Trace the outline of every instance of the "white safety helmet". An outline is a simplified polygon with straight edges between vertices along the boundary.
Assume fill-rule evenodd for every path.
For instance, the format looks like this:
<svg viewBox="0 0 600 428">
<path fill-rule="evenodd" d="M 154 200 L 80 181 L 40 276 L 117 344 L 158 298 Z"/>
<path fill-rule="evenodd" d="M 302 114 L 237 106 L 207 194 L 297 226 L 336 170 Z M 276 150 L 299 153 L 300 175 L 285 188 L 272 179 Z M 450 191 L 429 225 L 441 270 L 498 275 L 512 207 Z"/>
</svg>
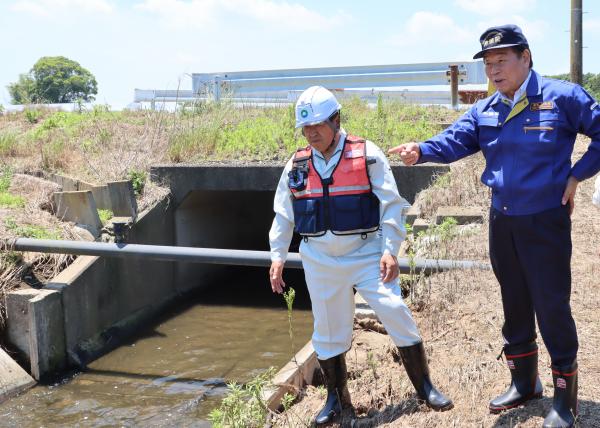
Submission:
<svg viewBox="0 0 600 428">
<path fill-rule="evenodd" d="M 341 109 L 341 105 L 330 91 L 321 86 L 312 86 L 304 91 L 297 100 L 296 105 L 296 128 L 327 122 L 329 118 Z"/>
</svg>

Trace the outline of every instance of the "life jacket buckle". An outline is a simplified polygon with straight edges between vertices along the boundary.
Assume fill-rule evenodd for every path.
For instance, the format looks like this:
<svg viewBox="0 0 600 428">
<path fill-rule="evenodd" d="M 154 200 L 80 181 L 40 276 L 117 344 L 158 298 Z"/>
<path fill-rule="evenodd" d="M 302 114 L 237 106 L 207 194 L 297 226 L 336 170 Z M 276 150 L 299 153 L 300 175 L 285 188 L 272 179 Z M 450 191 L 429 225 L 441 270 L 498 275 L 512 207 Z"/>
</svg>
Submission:
<svg viewBox="0 0 600 428">
<path fill-rule="evenodd" d="M 295 190 L 300 191 L 306 189 L 306 183 L 307 173 L 299 169 L 293 168 L 288 174 L 288 178 L 289 178 L 288 182 L 289 188 Z"/>
</svg>

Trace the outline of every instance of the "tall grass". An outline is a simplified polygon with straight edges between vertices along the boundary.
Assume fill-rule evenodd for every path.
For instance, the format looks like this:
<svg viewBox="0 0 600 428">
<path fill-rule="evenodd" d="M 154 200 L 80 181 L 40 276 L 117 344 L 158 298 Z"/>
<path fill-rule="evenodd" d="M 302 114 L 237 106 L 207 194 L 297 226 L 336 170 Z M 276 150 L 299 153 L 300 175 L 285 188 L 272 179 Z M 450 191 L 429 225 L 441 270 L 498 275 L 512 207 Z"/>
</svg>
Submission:
<svg viewBox="0 0 600 428">
<path fill-rule="evenodd" d="M 17 136 L 14 132 L 7 131 L 3 132 L 0 132 L 0 157 L 8 157 L 15 156 L 17 153 L 18 143 Z"/>
<path fill-rule="evenodd" d="M 125 179 L 131 171 L 148 171 L 150 165 L 162 163 L 198 163 L 206 161 L 274 161 L 282 163 L 289 158 L 296 148 L 306 145 L 306 141 L 294 127 L 294 105 L 263 107 L 248 105 L 235 105 L 225 100 L 218 103 L 203 102 L 183 104 L 176 112 L 155 111 L 113 112 L 101 105 L 89 111 L 67 113 L 35 110 L 11 116 L 11 129 L 20 128 L 21 132 L 3 131 L 0 123 L 0 155 L 6 153 L 26 160 L 28 169 L 39 169 L 51 172 L 63 172 L 91 182 L 102 182 Z M 440 123 L 450 121 L 457 114 L 447 109 L 416 106 L 380 100 L 376 109 L 357 98 L 342 101 L 342 125 L 348 132 L 372 140 L 384 149 L 404 142 L 422 140 L 441 130 Z"/>
</svg>

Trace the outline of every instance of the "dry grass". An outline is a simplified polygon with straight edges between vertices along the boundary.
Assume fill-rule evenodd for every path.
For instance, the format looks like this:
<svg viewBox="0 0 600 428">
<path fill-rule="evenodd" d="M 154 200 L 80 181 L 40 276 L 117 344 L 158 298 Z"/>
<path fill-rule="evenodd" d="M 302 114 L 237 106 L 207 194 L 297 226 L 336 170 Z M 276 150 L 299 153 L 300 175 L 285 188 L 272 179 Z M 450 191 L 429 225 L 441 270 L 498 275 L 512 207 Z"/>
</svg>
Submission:
<svg viewBox="0 0 600 428">
<path fill-rule="evenodd" d="M 12 178 L 9 190 L 11 194 L 23 197 L 26 202 L 23 208 L 0 208 L 0 238 L 7 241 L 20 237 L 26 237 L 60 239 L 80 239 L 72 225 L 62 222 L 48 211 L 52 209 L 52 193 L 57 190 L 57 186 L 53 183 L 26 175 L 16 174 Z M 10 252 L 10 248 L 0 249 L 0 332 L 4 324 L 5 316 L 5 301 L 7 293 L 17 288 L 26 287 L 40 287 L 71 263 L 74 257 L 66 255 Z"/>
<path fill-rule="evenodd" d="M 487 409 L 488 401 L 505 390 L 511 380 L 505 363 L 496 359 L 502 345 L 500 330 L 503 320 L 499 287 L 492 271 L 455 271 L 436 274 L 420 280 L 407 300 L 422 334 L 428 352 L 432 377 L 437 386 L 454 400 L 455 409 L 438 414 L 418 403 L 404 370 L 396 360 L 389 336 L 355 325 L 353 347 L 347 354 L 350 378 L 349 387 L 357 415 L 356 419 L 346 414 L 340 423 L 331 426 L 387 427 L 539 427 L 551 405 L 552 389 L 549 357 L 540 339 L 540 374 L 545 391 L 544 398 L 499 415 L 490 415 Z M 572 266 L 573 278 L 572 309 L 578 328 L 580 347 L 578 358 L 580 370 L 579 389 L 580 410 L 579 423 L 581 427 L 600 427 L 600 356 L 597 351 L 600 346 L 600 292 L 600 211 L 591 204 L 593 179 L 580 184 L 576 199 L 577 206 L 573 218 L 573 253 Z M 475 182 L 483 166 L 479 158 L 452 165 L 452 175 L 441 185 L 431 187 L 418 196 L 423 210 L 429 216 L 441 205 L 472 205 L 488 206 L 487 190 Z M 437 250 L 452 254 L 453 258 L 483 260 L 488 258 L 487 225 L 482 225 L 465 234 L 452 234 L 452 238 L 436 241 Z M 323 403 L 325 394 L 322 388 L 309 386 L 290 410 L 276 419 L 274 426 L 310 426 L 310 422 Z M 579 138 L 574 158 L 578 158 L 587 145 L 587 139 Z"/>
</svg>

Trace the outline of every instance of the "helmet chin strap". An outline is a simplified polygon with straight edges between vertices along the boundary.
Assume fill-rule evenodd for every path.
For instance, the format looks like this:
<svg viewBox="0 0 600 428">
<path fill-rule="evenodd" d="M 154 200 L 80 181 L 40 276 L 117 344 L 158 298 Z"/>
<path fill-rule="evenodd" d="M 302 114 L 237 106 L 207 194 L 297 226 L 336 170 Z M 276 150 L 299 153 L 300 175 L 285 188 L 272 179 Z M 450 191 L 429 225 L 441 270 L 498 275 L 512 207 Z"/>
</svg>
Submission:
<svg viewBox="0 0 600 428">
<path fill-rule="evenodd" d="M 331 116 L 325 122 L 330 128 L 333 132 L 333 137 L 331 143 L 330 143 L 325 151 L 327 151 L 332 147 L 335 142 L 336 136 L 339 130 L 339 127 L 335 121 L 331 120 Z M 335 113 L 339 114 L 339 111 Z M 336 114 L 332 115 L 335 116 L 335 115 Z"/>
</svg>

